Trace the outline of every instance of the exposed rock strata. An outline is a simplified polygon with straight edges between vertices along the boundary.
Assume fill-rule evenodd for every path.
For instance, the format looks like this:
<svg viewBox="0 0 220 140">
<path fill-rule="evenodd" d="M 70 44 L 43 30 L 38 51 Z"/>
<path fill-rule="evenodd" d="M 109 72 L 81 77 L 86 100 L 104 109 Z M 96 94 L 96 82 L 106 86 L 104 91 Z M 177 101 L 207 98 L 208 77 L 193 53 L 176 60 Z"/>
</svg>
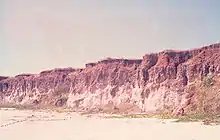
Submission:
<svg viewBox="0 0 220 140">
<path fill-rule="evenodd" d="M 0 77 L 0 81 L 3 80 L 7 79 L 9 77 L 1 76 Z"/>
<path fill-rule="evenodd" d="M 44 71 L 39 74 L 25 74 L 7 78 L 0 77 L 0 103 L 3 104 L 11 103 L 18 104 L 65 104 L 60 101 L 67 101 L 67 105 L 74 108 L 92 109 L 93 108 L 104 108 L 109 106 L 116 110 L 121 108 L 130 106 L 132 111 L 152 112 L 159 111 L 166 109 L 176 112 L 188 106 L 193 96 L 190 91 L 186 90 L 190 84 L 197 80 L 201 80 L 209 74 L 214 75 L 218 75 L 220 72 L 220 44 L 214 44 L 203 48 L 186 51 L 175 51 L 169 50 L 158 53 L 154 53 L 143 56 L 143 59 L 132 60 L 124 59 L 108 59 L 93 63 L 86 64 L 85 69 L 72 69 L 74 68 L 58 69 Z"/>
</svg>

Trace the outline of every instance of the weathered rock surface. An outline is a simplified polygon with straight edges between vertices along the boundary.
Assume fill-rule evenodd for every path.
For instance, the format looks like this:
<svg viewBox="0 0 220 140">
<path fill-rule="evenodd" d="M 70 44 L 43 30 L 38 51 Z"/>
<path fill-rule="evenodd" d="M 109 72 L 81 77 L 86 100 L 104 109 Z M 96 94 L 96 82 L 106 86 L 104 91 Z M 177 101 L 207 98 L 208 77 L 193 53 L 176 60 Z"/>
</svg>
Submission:
<svg viewBox="0 0 220 140">
<path fill-rule="evenodd" d="M 9 77 L 1 76 L 0 77 L 0 81 L 3 80 L 7 79 Z"/>
<path fill-rule="evenodd" d="M 122 109 L 132 112 L 153 112 L 165 110 L 173 111 L 177 113 L 190 105 L 192 101 L 196 101 L 194 95 L 191 90 L 188 90 L 189 85 L 196 81 L 200 81 L 208 75 L 217 76 L 220 72 L 220 44 L 214 44 L 203 48 L 186 51 L 175 51 L 169 50 L 158 53 L 154 53 L 143 56 L 143 59 L 132 60 L 122 59 L 108 59 L 93 63 L 86 64 L 85 69 L 72 69 L 74 68 L 58 69 L 44 71 L 39 74 L 24 74 L 13 77 L 0 77 L 0 104 L 6 104 L 10 103 L 15 104 L 53 104 L 59 106 L 66 104 L 68 106 L 75 108 L 89 109 L 96 108 L 104 109 L 108 107 L 113 110 Z M 220 102 L 216 104 L 220 105 Z"/>
</svg>

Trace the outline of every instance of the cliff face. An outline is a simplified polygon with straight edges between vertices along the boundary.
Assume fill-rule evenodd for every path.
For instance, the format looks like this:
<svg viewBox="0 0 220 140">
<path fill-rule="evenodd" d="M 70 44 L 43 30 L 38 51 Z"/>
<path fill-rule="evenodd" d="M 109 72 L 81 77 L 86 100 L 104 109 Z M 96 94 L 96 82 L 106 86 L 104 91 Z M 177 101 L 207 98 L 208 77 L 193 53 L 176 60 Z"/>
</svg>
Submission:
<svg viewBox="0 0 220 140">
<path fill-rule="evenodd" d="M 182 108 L 186 109 L 195 102 L 198 102 L 195 91 L 189 89 L 191 84 L 197 81 L 201 81 L 208 75 L 217 76 L 220 72 L 220 44 L 214 44 L 203 48 L 186 51 L 164 51 L 159 53 L 147 54 L 141 60 L 111 59 L 103 60 L 96 63 L 92 63 L 86 64 L 86 68 L 82 69 L 72 69 L 74 68 L 58 69 L 44 71 L 39 74 L 25 74 L 7 78 L 0 78 L 0 104 L 6 104 L 10 103 L 17 104 L 52 104 L 60 106 L 65 104 L 68 106 L 75 108 L 88 109 L 97 108 L 104 109 L 108 108 L 114 110 L 123 110 L 139 112 L 150 112 L 161 111 L 166 109 L 177 113 Z M 217 105 L 215 109 L 220 109 L 220 102 L 217 101 Z"/>
</svg>

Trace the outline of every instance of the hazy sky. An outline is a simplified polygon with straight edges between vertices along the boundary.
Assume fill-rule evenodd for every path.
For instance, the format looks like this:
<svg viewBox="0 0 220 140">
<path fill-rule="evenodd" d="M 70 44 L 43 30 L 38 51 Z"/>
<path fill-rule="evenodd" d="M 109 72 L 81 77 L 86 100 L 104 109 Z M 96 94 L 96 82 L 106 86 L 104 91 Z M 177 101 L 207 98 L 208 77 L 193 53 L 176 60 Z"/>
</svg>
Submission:
<svg viewBox="0 0 220 140">
<path fill-rule="evenodd" d="M 64 0 L 0 0 L 0 75 L 15 75 L 21 73 L 37 73 L 42 70 L 60 67 L 84 67 L 85 63 L 99 60 L 108 57 L 141 58 L 145 54 L 149 52 L 155 52 L 167 49 L 186 49 L 200 47 L 201 45 L 215 43 L 220 39 L 220 0 L 165 0 L 158 2 L 155 0 Z"/>
</svg>

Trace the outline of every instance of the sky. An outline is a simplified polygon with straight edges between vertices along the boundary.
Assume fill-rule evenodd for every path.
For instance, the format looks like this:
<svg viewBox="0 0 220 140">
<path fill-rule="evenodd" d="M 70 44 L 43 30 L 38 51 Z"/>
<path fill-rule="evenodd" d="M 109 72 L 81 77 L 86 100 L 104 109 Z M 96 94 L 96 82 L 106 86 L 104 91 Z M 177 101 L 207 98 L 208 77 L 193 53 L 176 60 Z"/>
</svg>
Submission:
<svg viewBox="0 0 220 140">
<path fill-rule="evenodd" d="M 182 50 L 196 48 L 209 44 L 217 43 L 220 38 L 220 0 L 160 0 L 160 2 L 155 0 L 0 0 L 0 75 L 5 76 L 12 76 L 23 73 L 38 73 L 43 70 L 68 67 L 83 68 L 85 63 L 94 62 L 108 57 L 119 58 L 140 58 L 147 53 L 156 52 L 168 49 Z"/>
</svg>

